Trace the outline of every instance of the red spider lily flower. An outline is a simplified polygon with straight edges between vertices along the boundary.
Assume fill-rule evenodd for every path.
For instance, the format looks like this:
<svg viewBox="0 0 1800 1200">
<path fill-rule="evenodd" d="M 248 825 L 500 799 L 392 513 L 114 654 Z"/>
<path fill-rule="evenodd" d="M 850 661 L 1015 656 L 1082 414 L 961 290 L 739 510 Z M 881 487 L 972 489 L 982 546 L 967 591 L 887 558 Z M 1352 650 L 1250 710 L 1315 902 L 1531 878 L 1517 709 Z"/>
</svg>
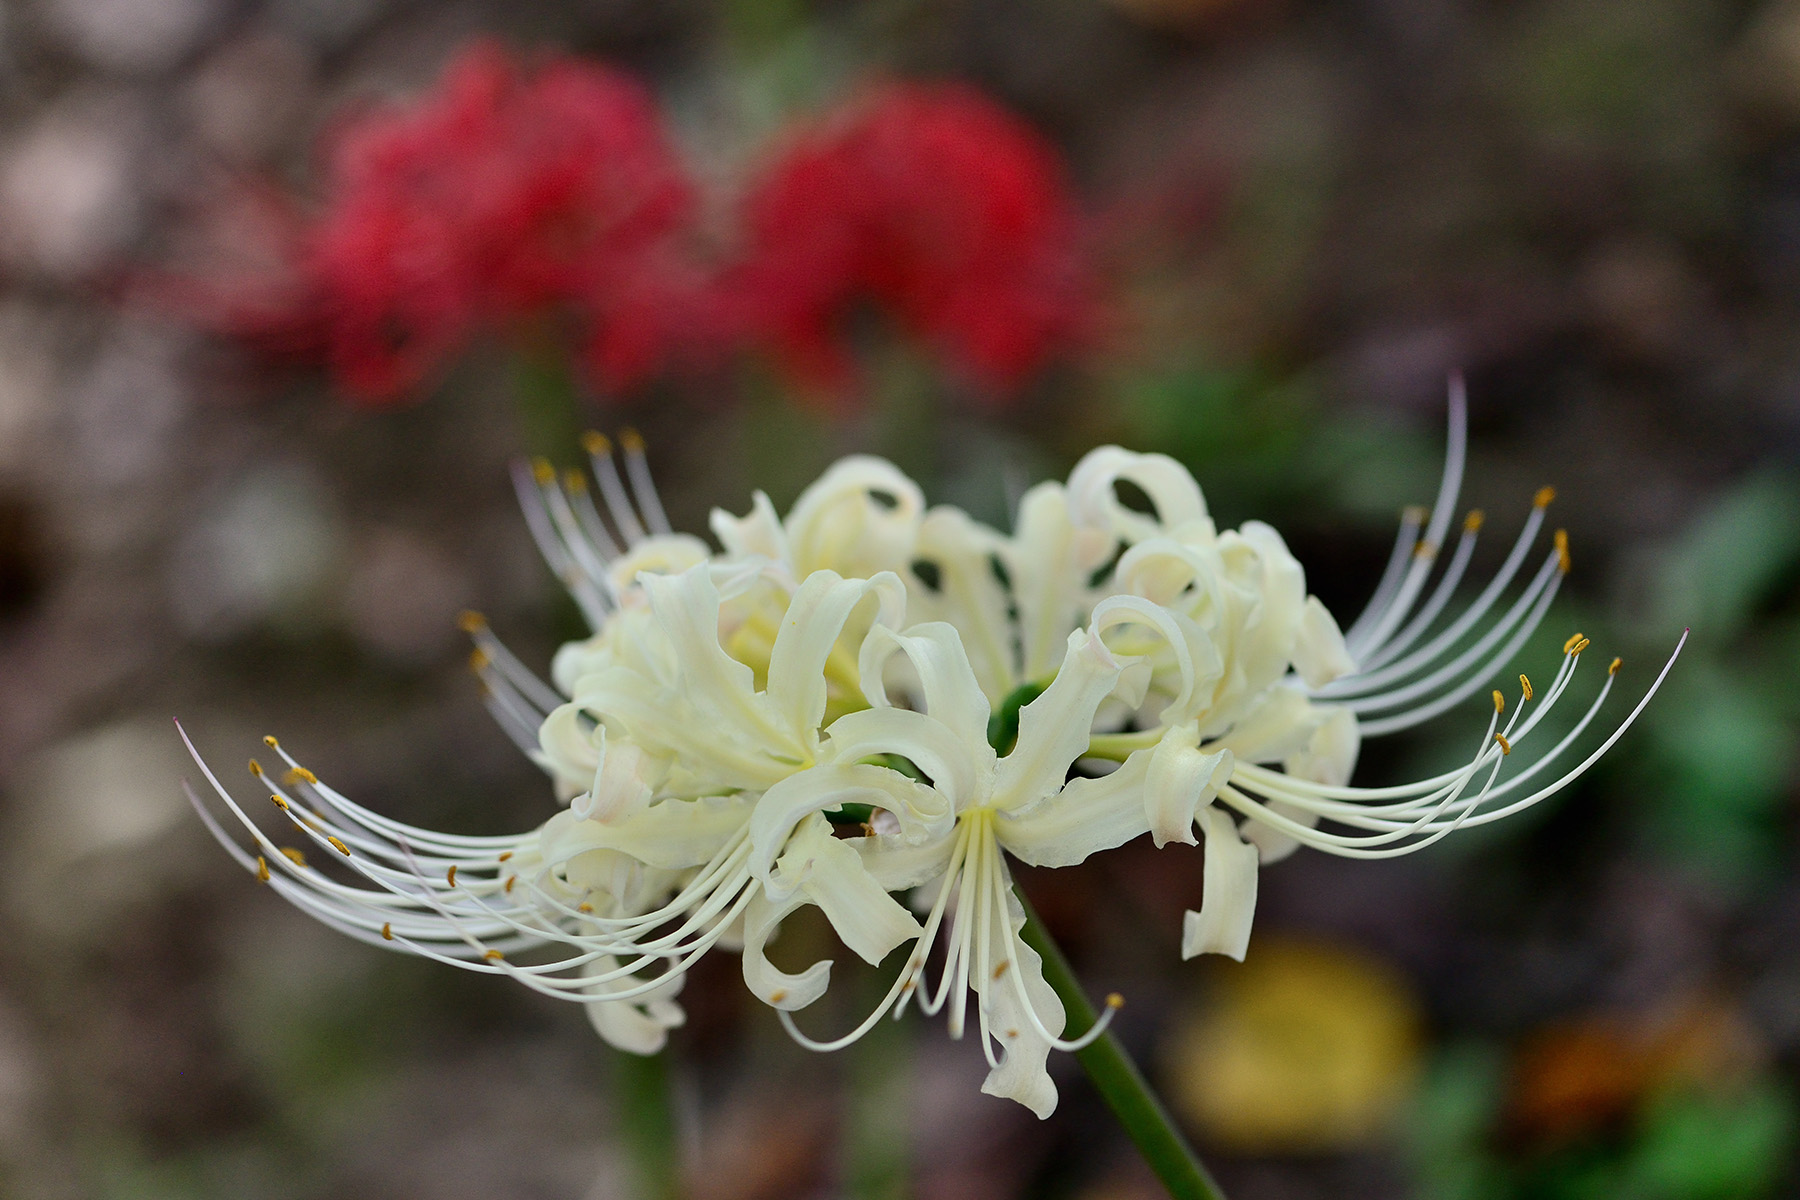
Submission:
<svg viewBox="0 0 1800 1200">
<path fill-rule="evenodd" d="M 551 59 L 529 73 L 497 43 L 481 40 L 452 61 L 435 90 L 413 106 L 372 110 L 344 120 L 327 140 L 324 200 L 317 218 L 272 221 L 277 268 L 206 280 L 186 294 L 213 297 L 212 305 L 185 304 L 218 330 L 277 348 L 318 346 L 344 388 L 372 403 L 393 400 L 429 381 L 476 332 L 555 314 L 574 318 L 599 383 L 607 389 L 629 389 L 661 366 L 678 340 L 696 333 L 708 309 L 701 273 L 683 258 L 694 206 L 692 188 L 660 127 L 653 101 L 640 84 L 612 70 L 566 58 Z"/>
<path fill-rule="evenodd" d="M 752 189 L 747 201 L 748 251 L 736 274 L 737 293 L 753 332 L 769 341 L 792 374 L 815 386 L 841 393 L 852 374 L 838 334 L 858 303 L 871 303 L 937 351 L 996 399 L 1010 393 L 1059 349 L 1091 332 L 1093 312 L 1081 247 L 1081 224 L 1059 157 L 1049 143 L 995 103 L 963 85 L 893 85 L 874 90 L 848 109 L 794 136 Z"/>
</svg>

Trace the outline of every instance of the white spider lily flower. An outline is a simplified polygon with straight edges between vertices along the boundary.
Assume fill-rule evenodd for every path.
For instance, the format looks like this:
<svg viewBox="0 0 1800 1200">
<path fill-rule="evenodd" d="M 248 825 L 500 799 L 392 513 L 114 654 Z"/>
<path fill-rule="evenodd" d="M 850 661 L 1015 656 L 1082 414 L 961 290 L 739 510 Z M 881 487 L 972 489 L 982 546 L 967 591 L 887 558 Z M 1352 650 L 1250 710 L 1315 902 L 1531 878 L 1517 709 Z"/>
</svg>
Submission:
<svg viewBox="0 0 1800 1200">
<path fill-rule="evenodd" d="M 1516 583 L 1544 522 L 1545 489 L 1501 570 L 1466 608 L 1448 617 L 1482 521 L 1472 514 L 1444 572 L 1430 583 L 1460 486 L 1466 436 L 1460 386 L 1452 390 L 1450 452 L 1433 514 L 1410 513 L 1369 609 L 1343 633 L 1274 529 L 1256 522 L 1219 532 L 1191 475 L 1171 458 L 1104 447 L 1085 456 L 1064 484 L 1042 483 L 1025 494 L 1011 535 L 949 507 L 926 508 L 920 489 L 890 464 L 856 456 L 833 466 L 782 519 L 760 492 L 747 516 L 712 515 L 722 553 L 669 530 L 636 438 L 622 438 L 624 471 L 604 438 L 590 441 L 596 490 L 543 464 L 517 475 L 532 534 L 593 625 L 594 636 L 560 650 L 546 685 L 474 618 L 467 621 L 491 711 L 569 805 L 534 832 L 500 838 L 464 838 L 401 825 L 353 804 L 292 758 L 270 797 L 307 840 L 359 878 L 349 883 L 274 845 L 202 763 L 206 778 L 261 851 L 242 850 L 194 797 L 209 827 L 243 866 L 304 910 L 360 939 L 516 980 L 547 995 L 583 1002 L 606 1040 L 642 1054 L 682 1020 L 675 997 L 692 962 L 719 944 L 741 948 L 744 982 L 806 1046 L 835 1049 L 917 1000 L 962 1036 L 970 998 L 990 1072 L 983 1089 L 1047 1114 L 1057 1102 L 1046 1056 L 1084 1043 L 1062 1038 L 1065 1013 L 1028 946 L 1006 856 L 1041 867 L 1068 866 L 1137 837 L 1205 846 L 1202 908 L 1185 916 L 1182 953 L 1246 953 L 1260 868 L 1303 845 L 1350 857 L 1393 857 L 1537 803 L 1567 786 L 1624 734 L 1675 661 L 1595 751 L 1561 776 L 1542 778 L 1590 726 L 1612 687 L 1618 660 L 1575 727 L 1536 756 L 1515 756 L 1570 686 L 1587 640 L 1576 634 L 1541 698 L 1524 675 L 1509 718 L 1502 695 L 1462 767 L 1398 787 L 1350 787 L 1362 739 L 1429 720 L 1487 684 L 1539 624 L 1570 564 L 1563 535 L 1524 584 Z M 826 1042 L 801 1033 L 793 1018 L 829 987 L 831 961 L 783 972 L 765 954 L 782 921 L 806 904 L 819 908 L 847 948 L 872 965 L 912 942 L 885 1000 L 851 1033 Z M 1152 512 L 1122 502 L 1122 484 L 1140 490 Z M 942 947 L 939 978 L 927 985 L 927 964 Z M 924 920 L 894 899 L 915 892 Z"/>
</svg>

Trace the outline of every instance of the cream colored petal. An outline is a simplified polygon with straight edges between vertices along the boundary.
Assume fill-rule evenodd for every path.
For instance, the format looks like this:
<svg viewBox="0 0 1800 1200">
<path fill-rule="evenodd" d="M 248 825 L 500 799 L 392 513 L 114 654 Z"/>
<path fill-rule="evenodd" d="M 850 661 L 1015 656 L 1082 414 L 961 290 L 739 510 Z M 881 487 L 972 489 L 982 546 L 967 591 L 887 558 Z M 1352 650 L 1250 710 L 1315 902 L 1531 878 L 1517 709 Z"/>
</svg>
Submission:
<svg viewBox="0 0 1800 1200">
<path fill-rule="evenodd" d="M 809 815 L 850 804 L 863 804 L 893 812 L 905 838 L 917 842 L 946 834 L 955 820 L 944 795 L 891 769 L 871 765 L 831 763 L 801 771 L 774 785 L 756 801 L 749 823 L 752 848 L 751 869 L 765 878 L 798 826 Z"/>
<path fill-rule="evenodd" d="M 1108 531 L 1081 527 L 1070 518 L 1067 497 L 1060 485 L 1046 482 L 1031 488 L 1021 500 L 1015 534 L 1001 551 L 1018 611 L 1021 680 L 1045 679 L 1058 666 L 1068 634 L 1083 623 L 1090 602 L 1088 580 L 1112 553 L 1115 543 Z"/>
<path fill-rule="evenodd" d="M 1239 759 L 1249 762 L 1274 762 L 1303 749 L 1309 744 L 1322 714 L 1297 687 L 1282 683 L 1268 689 L 1259 697 L 1254 708 L 1231 728 L 1229 733 L 1217 742 L 1220 747 L 1230 749 Z"/>
<path fill-rule="evenodd" d="M 1210 805 L 1200 813 L 1199 822 L 1205 837 L 1204 873 L 1201 911 L 1188 911 L 1184 917 L 1182 955 L 1185 960 L 1203 953 L 1219 953 L 1242 962 L 1249 939 L 1254 915 L 1258 878 L 1258 854 L 1255 847 L 1241 840 L 1231 816 L 1216 805 Z"/>
<path fill-rule="evenodd" d="M 793 895 L 778 903 L 759 894 L 746 906 L 741 964 L 746 987 L 763 1002 L 779 1009 L 797 1011 L 815 1002 L 828 989 L 832 960 L 820 960 L 798 973 L 783 972 L 773 966 L 766 957 L 765 947 L 778 930 L 780 922 L 806 902 L 805 896 Z"/>
<path fill-rule="evenodd" d="M 1000 1046 L 998 1065 L 992 1068 L 982 1084 L 982 1093 L 1020 1102 L 1041 1119 L 1049 1118 L 1057 1106 L 1058 1092 L 1046 1068 L 1050 1045 L 1026 1017 L 1024 1007 L 1027 1001 L 1046 1030 L 1060 1037 L 1067 1019 L 1061 1001 L 1043 979 L 1041 958 L 1017 936 L 1024 923 L 1023 909 L 1012 893 L 1004 862 L 997 856 L 993 867 L 1008 879 L 1006 912 L 990 914 L 993 926 L 989 935 L 997 952 L 1005 954 L 1006 967 L 996 976 L 992 969 L 974 981 L 978 995 L 989 1011 L 989 1026 Z M 1019 997 L 1021 982 L 1026 1000 Z"/>
<path fill-rule="evenodd" d="M 1021 709 L 1018 740 L 1011 753 L 997 763 L 993 803 L 1001 811 L 1015 810 L 1060 791 L 1070 765 L 1087 751 L 1096 710 L 1117 685 L 1123 668 L 1098 635 L 1085 630 L 1069 634 L 1063 663 L 1053 682 L 1039 697 Z"/>
<path fill-rule="evenodd" d="M 843 943 L 870 964 L 877 964 L 895 947 L 920 935 L 922 929 L 912 915 L 891 896 L 864 866 L 861 854 L 844 840 L 834 837 L 826 820 L 816 816 L 800 826 L 772 872 L 764 891 L 775 902 L 796 893 L 820 908 Z"/>
<path fill-rule="evenodd" d="M 1096 634 L 1114 634 L 1108 644 L 1118 653 L 1144 657 L 1152 662 L 1153 678 L 1173 696 L 1156 717 L 1160 724 L 1173 725 L 1192 720 L 1209 702 L 1223 670 L 1223 661 L 1212 640 L 1192 621 L 1180 613 L 1137 596 L 1110 596 L 1095 606 L 1090 627 Z M 1166 661 L 1168 667 L 1156 671 L 1158 657 Z"/>
<path fill-rule="evenodd" d="M 1093 449 L 1079 461 L 1068 479 L 1069 507 L 1076 521 L 1085 526 L 1103 529 L 1131 543 L 1207 519 L 1207 511 L 1201 489 L 1184 466 L 1166 455 L 1134 453 L 1114 445 Z M 1154 516 L 1133 511 L 1119 502 L 1114 485 L 1123 479 L 1141 488 L 1157 510 Z"/>
<path fill-rule="evenodd" d="M 577 817 L 613 824 L 625 822 L 644 811 L 653 798 L 657 784 L 667 772 L 667 763 L 648 755 L 635 741 L 618 736 L 608 739 L 604 724 L 594 730 L 594 742 L 598 749 L 599 759 L 587 792 L 576 798 L 571 808 Z"/>
<path fill-rule="evenodd" d="M 799 578 L 825 567 L 848 577 L 868 577 L 885 570 L 904 571 L 913 560 L 924 507 L 923 495 L 918 486 L 890 463 L 870 456 L 852 456 L 839 460 L 801 494 L 785 523 L 793 567 Z"/>
<path fill-rule="evenodd" d="M 711 556 L 710 548 L 699 538 L 686 534 L 664 534 L 644 538 L 607 565 L 616 592 L 624 592 L 636 583 L 641 572 L 663 575 L 678 574 L 708 561 Z"/>
<path fill-rule="evenodd" d="M 1152 752 L 1145 750 L 1132 754 L 1117 770 L 1103 777 L 1070 779 L 1059 792 L 1016 813 L 997 813 L 994 829 L 1001 844 L 1021 861 L 1034 866 L 1055 867 L 1074 865 L 1097 852 L 1124 844 L 1148 830 L 1143 792 Z"/>
<path fill-rule="evenodd" d="M 777 561 L 789 561 L 789 548 L 786 533 L 770 499 L 763 491 L 757 490 L 753 495 L 751 512 L 743 517 L 737 517 L 720 509 L 713 509 L 708 524 L 728 555 L 735 557 L 761 557 Z"/>
<path fill-rule="evenodd" d="M 1151 835 L 1159 848 L 1172 841 L 1191 845 L 1197 843 L 1193 832 L 1196 812 L 1208 805 L 1230 776 L 1236 759 L 1228 748 L 1202 754 L 1197 748 L 1197 727 L 1190 723 L 1167 735 L 1149 754 L 1150 762 L 1143 789 L 1143 807 Z"/>
<path fill-rule="evenodd" d="M 570 812 L 559 813 L 546 822 L 539 839 L 545 862 L 554 866 L 592 849 L 620 850 L 649 866 L 671 870 L 699 866 L 710 860 L 730 837 L 744 827 L 752 809 L 749 800 L 722 798 L 668 799 L 655 803 L 635 816 L 616 825 L 580 819 Z"/>
<path fill-rule="evenodd" d="M 625 1052 L 641 1055 L 657 1054 L 666 1043 L 668 1030 L 685 1024 L 685 1013 L 674 999 L 685 983 L 685 973 L 668 976 L 663 986 L 627 1001 L 601 999 L 590 1001 L 584 1006 L 593 1029 L 610 1045 Z M 604 974 L 620 965 L 613 956 L 602 956 L 584 968 L 583 975 L 590 976 Z M 618 991 L 637 984 L 635 979 L 622 979 L 595 986 L 598 991 Z"/>
<path fill-rule="evenodd" d="M 1006 543 L 998 532 L 969 518 L 967 514 L 953 507 L 941 506 L 928 511 L 918 533 L 917 559 L 936 568 L 935 587 L 928 587 L 917 574 L 909 574 L 909 619 L 915 623 L 945 620 L 958 630 L 973 670 L 985 695 L 995 703 L 1013 690 L 1020 678 L 1009 608 L 1011 599 L 994 572 L 993 565 Z"/>
<path fill-rule="evenodd" d="M 896 754 L 909 760 L 925 774 L 954 811 L 984 800 L 992 784 L 994 753 L 983 737 L 978 743 L 964 731 L 955 731 L 928 714 L 893 708 L 873 708 L 848 714 L 829 726 L 829 739 L 821 749 L 821 761 L 853 763 L 881 754 Z"/>
<path fill-rule="evenodd" d="M 1343 635 L 1333 617 L 1317 597 L 1308 595 L 1305 602 L 1298 638 L 1293 653 L 1293 667 L 1309 688 L 1317 688 L 1354 671 L 1355 664 L 1346 647 Z"/>
<path fill-rule="evenodd" d="M 810 744 L 815 737 L 827 705 L 826 663 L 861 606 L 869 608 L 863 619 L 883 627 L 898 624 L 904 616 L 905 594 L 900 578 L 891 572 L 883 572 L 870 579 L 844 579 L 832 570 L 819 570 L 804 579 L 784 612 L 770 659 L 766 692 L 770 706 L 786 723 L 796 744 Z"/>
</svg>

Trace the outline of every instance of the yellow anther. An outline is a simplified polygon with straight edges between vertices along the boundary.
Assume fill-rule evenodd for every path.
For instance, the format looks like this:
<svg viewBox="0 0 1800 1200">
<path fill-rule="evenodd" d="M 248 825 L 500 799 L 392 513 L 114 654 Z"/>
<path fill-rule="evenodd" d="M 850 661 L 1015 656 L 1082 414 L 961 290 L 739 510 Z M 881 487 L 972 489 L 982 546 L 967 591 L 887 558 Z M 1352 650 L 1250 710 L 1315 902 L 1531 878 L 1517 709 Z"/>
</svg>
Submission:
<svg viewBox="0 0 1800 1200">
<path fill-rule="evenodd" d="M 915 989 L 917 985 L 917 981 L 913 979 L 909 978 L 902 985 L 901 989 L 903 993 L 909 992 Z"/>
<path fill-rule="evenodd" d="M 346 857 L 350 857 L 350 851 L 346 845 L 337 837 L 328 835 L 326 840 L 336 849 Z"/>
<path fill-rule="evenodd" d="M 550 486 L 555 482 L 556 474 L 554 466 L 546 459 L 540 457 L 532 460 L 532 468 L 535 479 L 540 486 Z"/>
<path fill-rule="evenodd" d="M 1429 515 L 1428 510 L 1421 506 L 1413 505 L 1403 509 L 1402 520 L 1414 524 L 1423 524 Z"/>
<path fill-rule="evenodd" d="M 516 883 L 516 876 L 509 876 L 506 880 L 503 886 L 504 893 L 509 894 L 513 889 Z"/>
<path fill-rule="evenodd" d="M 297 866 L 304 867 L 307 865 L 304 854 L 299 849 L 291 847 L 281 847 L 280 852 Z"/>
<path fill-rule="evenodd" d="M 993 980 L 1000 980 L 1010 966 L 1010 960 L 1002 960 L 996 967 L 993 972 Z"/>
<path fill-rule="evenodd" d="M 1590 645 L 1590 641 L 1584 637 L 1576 644 L 1571 653 L 1578 655 L 1584 651 Z"/>
<path fill-rule="evenodd" d="M 453 864 L 449 868 L 446 875 L 448 886 L 453 888 L 456 886 L 457 866 Z"/>
<path fill-rule="evenodd" d="M 1413 552 L 1413 558 L 1420 560 L 1429 560 L 1435 557 L 1438 551 L 1437 544 L 1428 540 L 1422 540 L 1415 545 Z"/>
<path fill-rule="evenodd" d="M 1465 532 L 1474 533 L 1481 529 L 1485 521 L 1485 514 L 1483 510 L 1477 509 L 1470 511 L 1465 518 L 1464 525 Z"/>
<path fill-rule="evenodd" d="M 260 764 L 255 758 L 249 759 L 249 770 L 252 775 L 260 778 L 263 774 L 263 769 Z"/>
<path fill-rule="evenodd" d="M 497 862 L 504 863 L 512 858 L 514 852 L 508 851 L 498 855 Z"/>
<path fill-rule="evenodd" d="M 1519 679 L 1522 691 L 1522 698 L 1526 701 L 1533 699 L 1534 693 L 1532 685 L 1527 675 L 1520 674 Z"/>
<path fill-rule="evenodd" d="M 1510 755 L 1511 747 L 1510 741 L 1502 734 L 1496 732 L 1495 739 L 1502 749 L 1503 756 Z"/>
<path fill-rule="evenodd" d="M 584 433 L 581 437 L 581 443 L 585 451 L 593 457 L 604 457 L 611 454 L 612 446 L 611 439 L 601 432 L 591 430 Z"/>
<path fill-rule="evenodd" d="M 1122 1008 L 1126 1002 L 1120 993 L 1114 992 L 1108 994 L 1105 1000 L 1106 1006 L 1110 1009 L 1116 1010 Z"/>
<path fill-rule="evenodd" d="M 563 485 L 566 491 L 574 494 L 586 491 L 586 479 L 581 471 L 574 469 L 566 469 L 563 473 Z"/>
<path fill-rule="evenodd" d="M 275 737 L 271 735 L 265 735 L 263 740 L 267 746 L 273 749 L 278 747 L 279 743 Z"/>
<path fill-rule="evenodd" d="M 484 952 L 484 958 L 488 961 L 502 961 L 504 958 L 504 954 L 496 949 L 489 949 Z"/>
<path fill-rule="evenodd" d="M 393 935 L 391 927 L 391 923 L 384 923 L 381 932 L 382 937 L 386 940 L 393 941 Z"/>
<path fill-rule="evenodd" d="M 286 771 L 283 777 L 283 782 L 292 785 L 302 782 L 313 785 L 317 784 L 318 780 L 315 774 L 307 768 L 300 766 L 296 766 Z"/>
<path fill-rule="evenodd" d="M 592 913 L 594 910 L 591 904 L 584 902 L 577 906 L 577 910 L 584 913 Z"/>
<path fill-rule="evenodd" d="M 1616 675 L 1622 663 L 1622 658 L 1616 656 L 1609 665 L 1608 670 L 1609 676 Z"/>
<path fill-rule="evenodd" d="M 1492 693 L 1493 704 L 1497 715 L 1503 714 L 1505 709 L 1505 702 L 1502 693 L 1498 690 L 1494 690 Z"/>
<path fill-rule="evenodd" d="M 1015 1039 L 1019 1037 L 1019 1031 L 1016 1029 L 1009 1029 L 1005 1031 L 1005 1036 L 1010 1039 Z"/>
<path fill-rule="evenodd" d="M 777 1005 L 783 1002 L 788 997 L 788 992 L 784 989 L 778 989 L 770 994 L 769 1003 Z"/>
<path fill-rule="evenodd" d="M 272 793 L 269 800 L 284 812 L 290 811 L 290 807 L 287 801 L 280 796 Z"/>
<path fill-rule="evenodd" d="M 1569 550 L 1567 531 L 1559 528 L 1554 535 L 1554 545 L 1558 558 L 1558 569 L 1563 575 L 1570 572 L 1572 565 Z"/>
<path fill-rule="evenodd" d="M 1564 654 L 1571 654 L 1576 652 L 1578 644 L 1582 643 L 1586 641 L 1583 634 L 1576 632 L 1567 639 L 1562 648 Z"/>
<path fill-rule="evenodd" d="M 259 855 L 256 860 L 257 862 L 257 877 L 259 883 L 268 883 L 271 877 L 271 873 L 264 857 Z"/>
<path fill-rule="evenodd" d="M 485 651 L 478 648 L 471 651 L 468 662 L 470 669 L 477 674 L 484 672 L 491 661 Z"/>
<path fill-rule="evenodd" d="M 457 621 L 459 628 L 464 632 L 471 635 L 479 633 L 487 628 L 488 622 L 483 614 L 474 610 L 465 610 L 459 614 Z"/>
<path fill-rule="evenodd" d="M 1542 486 L 1534 495 L 1533 504 L 1536 509 L 1546 509 L 1554 500 L 1556 496 L 1556 489 L 1552 486 Z"/>
<path fill-rule="evenodd" d="M 627 427 L 621 431 L 619 440 L 622 447 L 627 453 L 642 453 L 645 447 L 645 442 L 642 436 L 635 428 Z"/>
</svg>

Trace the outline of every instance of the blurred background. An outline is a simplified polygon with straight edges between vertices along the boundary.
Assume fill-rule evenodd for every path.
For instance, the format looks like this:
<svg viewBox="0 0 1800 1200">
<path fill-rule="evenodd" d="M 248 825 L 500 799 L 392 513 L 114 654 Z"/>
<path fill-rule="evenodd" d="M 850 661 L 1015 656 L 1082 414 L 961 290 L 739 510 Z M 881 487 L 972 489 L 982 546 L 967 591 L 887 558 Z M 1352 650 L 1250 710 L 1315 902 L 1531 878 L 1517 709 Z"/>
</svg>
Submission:
<svg viewBox="0 0 1800 1200">
<path fill-rule="evenodd" d="M 470 833 L 514 832 L 544 820 L 554 800 L 484 711 L 456 614 L 472 606 L 533 666 L 579 629 L 517 515 L 507 471 L 527 451 L 578 461 L 558 422 L 641 429 L 677 529 L 765 488 L 782 509 L 831 458 L 855 450 L 890 455 L 939 498 L 1004 522 L 1008 496 L 1107 440 L 1175 455 L 1194 469 L 1222 526 L 1267 519 L 1286 534 L 1314 589 L 1346 621 L 1374 586 L 1402 505 L 1430 503 L 1441 456 L 1445 376 L 1468 373 L 1472 421 L 1469 491 L 1503 546 L 1549 482 L 1576 571 L 1518 669 L 1549 674 L 1571 630 L 1626 658 L 1621 687 L 1635 696 L 1685 625 L 1694 638 L 1656 706 L 1581 785 L 1529 814 L 1391 862 L 1345 862 L 1306 850 L 1267 871 L 1248 961 L 1179 963 L 1180 912 L 1199 900 L 1200 854 L 1136 846 L 1079 869 L 1021 877 L 1094 992 L 1129 996 L 1119 1024 L 1235 1200 L 1314 1197 L 1751 1199 L 1795 1194 L 1800 1048 L 1800 882 L 1795 845 L 1800 587 L 1800 4 L 1790 0 L 530 0 L 13 0 L 0 15 L 0 1194 L 18 1198 L 632 1197 L 612 1056 L 573 1007 L 343 940 L 254 886 L 211 842 L 183 800 L 178 716 L 228 778 L 269 732 L 362 803 L 415 823 Z M 657 337 L 649 359 L 603 349 L 593 372 L 533 351 L 528 301 L 463 315 L 442 351 L 404 380 L 361 389 L 320 330 L 323 281 L 292 241 L 353 188 L 329 151 L 362 114 L 421 106 L 483 34 L 532 70 L 565 54 L 639 81 L 687 181 L 677 238 L 700 264 L 740 263 L 874 218 L 781 216 L 782 157 L 809 138 L 849 163 L 858 102 L 901 80 L 934 82 L 1005 128 L 951 122 L 975 162 L 1012 163 L 982 137 L 1015 137 L 1053 263 L 955 315 L 919 283 L 962 208 L 898 199 L 939 219 L 906 282 L 866 273 L 832 292 L 829 331 L 733 302 L 680 325 L 718 333 L 712 355 Z M 691 978 L 670 1055 L 684 1168 L 694 1200 L 847 1196 L 1140 1198 L 1159 1194 L 1070 1058 L 1056 1064 L 1064 1100 L 1051 1121 L 978 1093 L 981 1055 L 920 1020 L 858 1057 L 797 1050 L 718 955 Z M 1459 715 L 1365 749 L 1358 782 L 1395 782 L 1455 754 Z M 956 342 L 969 317 L 1040 299 L 1014 347 Z M 925 168 L 889 191 L 957 194 L 963 177 Z M 1042 264 L 1002 214 L 999 259 Z M 279 198 L 270 221 L 242 221 L 244 195 Z"/>
</svg>

